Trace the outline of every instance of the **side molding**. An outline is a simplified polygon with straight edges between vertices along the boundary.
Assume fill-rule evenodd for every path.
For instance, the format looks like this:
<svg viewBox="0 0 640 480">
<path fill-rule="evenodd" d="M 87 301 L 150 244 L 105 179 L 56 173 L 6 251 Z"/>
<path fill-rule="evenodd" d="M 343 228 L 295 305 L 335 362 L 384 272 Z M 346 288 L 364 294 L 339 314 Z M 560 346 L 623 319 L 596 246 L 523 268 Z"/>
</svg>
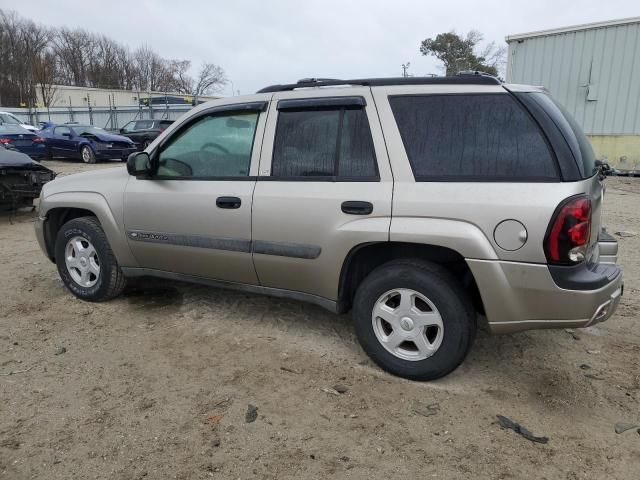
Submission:
<svg viewBox="0 0 640 480">
<path fill-rule="evenodd" d="M 333 313 L 337 313 L 337 306 L 336 302 L 316 295 L 306 293 L 283 289 L 216 280 L 198 276 L 194 276 L 152 269 L 138 268 L 122 267 L 122 271 L 126 277 L 134 277 L 149 276 L 205 285 L 218 288 L 223 288 L 236 290 L 288 299 L 296 300 L 314 304 L 326 309 Z"/>
</svg>

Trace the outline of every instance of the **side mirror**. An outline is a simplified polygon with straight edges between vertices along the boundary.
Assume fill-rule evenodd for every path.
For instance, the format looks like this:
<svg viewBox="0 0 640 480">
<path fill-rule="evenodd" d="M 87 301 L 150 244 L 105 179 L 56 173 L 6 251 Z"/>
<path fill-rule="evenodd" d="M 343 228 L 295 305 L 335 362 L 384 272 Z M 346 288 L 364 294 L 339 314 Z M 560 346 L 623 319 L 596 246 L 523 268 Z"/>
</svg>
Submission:
<svg viewBox="0 0 640 480">
<path fill-rule="evenodd" d="M 151 176 L 153 170 L 151 160 L 149 154 L 143 151 L 144 152 L 135 152 L 130 154 L 127 160 L 127 170 L 130 175 L 138 177 L 143 176 Z"/>
</svg>

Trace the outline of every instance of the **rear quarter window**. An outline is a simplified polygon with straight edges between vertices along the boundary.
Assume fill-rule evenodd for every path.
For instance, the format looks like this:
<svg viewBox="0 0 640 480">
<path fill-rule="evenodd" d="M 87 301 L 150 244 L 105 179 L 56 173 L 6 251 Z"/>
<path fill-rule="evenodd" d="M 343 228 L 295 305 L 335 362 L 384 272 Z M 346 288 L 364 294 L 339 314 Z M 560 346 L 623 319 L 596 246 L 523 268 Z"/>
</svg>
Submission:
<svg viewBox="0 0 640 480">
<path fill-rule="evenodd" d="M 509 94 L 442 94 L 432 95 L 391 96 L 389 100 L 416 181 L 558 181 L 558 175 L 554 158 L 542 133 L 527 111 Z"/>
</svg>

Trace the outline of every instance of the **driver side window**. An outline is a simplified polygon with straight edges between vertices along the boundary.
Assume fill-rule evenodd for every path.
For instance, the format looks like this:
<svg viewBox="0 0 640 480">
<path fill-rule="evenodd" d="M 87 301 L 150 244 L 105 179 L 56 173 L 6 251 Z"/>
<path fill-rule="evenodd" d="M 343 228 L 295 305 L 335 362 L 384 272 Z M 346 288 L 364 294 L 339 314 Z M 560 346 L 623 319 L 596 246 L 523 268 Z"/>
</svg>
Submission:
<svg viewBox="0 0 640 480">
<path fill-rule="evenodd" d="M 241 177 L 248 176 L 254 137 L 259 114 L 258 112 L 214 114 L 202 117 L 176 133 L 163 147 L 159 155 L 159 166 L 157 176 L 161 178 L 177 178 Z"/>
</svg>

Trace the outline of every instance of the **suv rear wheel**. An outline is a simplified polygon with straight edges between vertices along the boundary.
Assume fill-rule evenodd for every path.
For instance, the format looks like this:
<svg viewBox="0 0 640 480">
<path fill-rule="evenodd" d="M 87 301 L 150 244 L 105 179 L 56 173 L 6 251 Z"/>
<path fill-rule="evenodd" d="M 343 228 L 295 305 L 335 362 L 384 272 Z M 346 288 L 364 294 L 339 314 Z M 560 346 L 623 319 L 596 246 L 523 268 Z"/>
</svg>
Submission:
<svg viewBox="0 0 640 480">
<path fill-rule="evenodd" d="M 101 301 L 110 299 L 120 294 L 125 286 L 126 280 L 113 254 L 103 230 L 95 217 L 82 217 L 71 220 L 62 226 L 57 235 L 55 247 L 55 258 L 59 274 L 65 285 L 78 298 L 90 301 Z"/>
<path fill-rule="evenodd" d="M 392 261 L 379 267 L 366 277 L 359 287 L 354 300 L 353 315 L 357 336 L 365 352 L 381 367 L 394 375 L 417 380 L 433 380 L 446 375 L 455 369 L 465 358 L 473 342 L 476 330 L 475 311 L 466 293 L 453 276 L 445 269 L 438 265 L 416 259 Z"/>
</svg>

